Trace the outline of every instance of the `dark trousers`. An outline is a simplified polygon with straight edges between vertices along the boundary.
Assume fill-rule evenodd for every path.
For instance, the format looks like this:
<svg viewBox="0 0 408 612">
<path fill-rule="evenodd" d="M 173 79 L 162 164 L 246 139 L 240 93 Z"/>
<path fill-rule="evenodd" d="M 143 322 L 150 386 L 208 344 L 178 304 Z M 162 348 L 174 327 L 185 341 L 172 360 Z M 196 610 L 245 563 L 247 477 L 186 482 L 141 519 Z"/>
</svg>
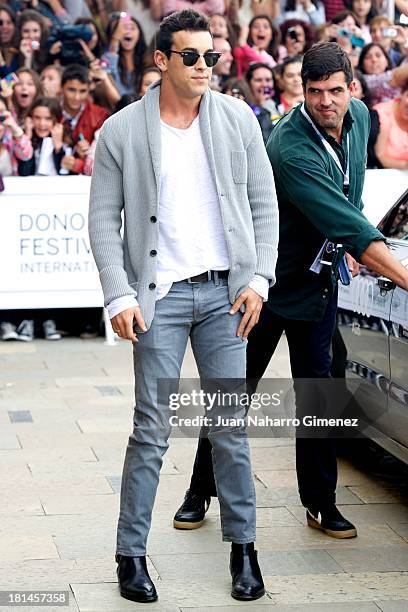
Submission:
<svg viewBox="0 0 408 612">
<path fill-rule="evenodd" d="M 263 307 L 259 322 L 248 336 L 247 357 L 247 379 L 250 387 L 253 391 L 265 372 L 283 332 L 285 331 L 289 348 L 291 368 L 297 403 L 297 409 L 299 413 L 299 389 L 295 379 L 330 378 L 331 356 L 331 344 L 335 326 L 337 303 L 337 291 L 328 303 L 324 319 L 318 323 L 288 319 L 275 314 L 268 307 Z M 337 475 L 336 447 L 334 439 L 296 437 L 296 466 L 300 498 L 304 506 L 316 505 L 322 507 L 335 502 Z M 211 444 L 207 437 L 200 437 L 198 445 L 190 487 L 192 492 L 207 496 L 217 496 L 214 479 L 211 455 Z"/>
</svg>

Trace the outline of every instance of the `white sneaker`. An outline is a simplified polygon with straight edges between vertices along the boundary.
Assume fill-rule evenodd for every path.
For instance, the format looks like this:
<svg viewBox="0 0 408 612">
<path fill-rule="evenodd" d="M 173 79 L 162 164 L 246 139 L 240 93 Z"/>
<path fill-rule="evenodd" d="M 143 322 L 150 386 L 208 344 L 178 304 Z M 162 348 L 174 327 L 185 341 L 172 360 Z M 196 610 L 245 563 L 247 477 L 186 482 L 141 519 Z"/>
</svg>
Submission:
<svg viewBox="0 0 408 612">
<path fill-rule="evenodd" d="M 23 320 L 18 327 L 16 331 L 18 336 L 17 339 L 21 341 L 28 342 L 32 341 L 34 338 L 34 320 Z"/>
<path fill-rule="evenodd" d="M 12 324 L 9 322 L 2 322 L 0 325 L 1 339 L 5 341 L 13 340 L 17 340 L 18 336 L 16 332 L 16 327 Z"/>
<path fill-rule="evenodd" d="M 44 336 L 46 340 L 52 340 L 52 341 L 61 339 L 61 334 L 57 331 L 55 321 L 53 320 L 46 320 L 43 324 L 43 326 Z"/>
</svg>

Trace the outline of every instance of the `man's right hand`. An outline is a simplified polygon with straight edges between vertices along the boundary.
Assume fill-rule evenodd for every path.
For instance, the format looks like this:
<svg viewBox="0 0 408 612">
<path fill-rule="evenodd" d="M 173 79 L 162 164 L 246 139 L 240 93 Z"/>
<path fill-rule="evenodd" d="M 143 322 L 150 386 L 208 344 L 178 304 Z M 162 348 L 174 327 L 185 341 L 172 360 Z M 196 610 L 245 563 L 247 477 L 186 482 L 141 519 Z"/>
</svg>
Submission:
<svg viewBox="0 0 408 612">
<path fill-rule="evenodd" d="M 130 340 L 134 343 L 139 341 L 133 327 L 136 323 L 140 329 L 147 332 L 147 329 L 139 306 L 134 306 L 136 307 L 126 309 L 111 319 L 113 331 L 118 334 L 121 338 Z"/>
</svg>

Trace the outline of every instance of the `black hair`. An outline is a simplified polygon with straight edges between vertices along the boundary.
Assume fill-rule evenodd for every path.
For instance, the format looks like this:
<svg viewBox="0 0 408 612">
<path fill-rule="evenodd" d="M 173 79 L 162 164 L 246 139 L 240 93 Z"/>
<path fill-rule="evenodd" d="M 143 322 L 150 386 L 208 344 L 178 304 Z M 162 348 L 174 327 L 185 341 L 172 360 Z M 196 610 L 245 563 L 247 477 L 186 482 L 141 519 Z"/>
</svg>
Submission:
<svg viewBox="0 0 408 612">
<path fill-rule="evenodd" d="M 275 70 L 282 76 L 284 74 L 286 67 L 294 63 L 302 63 L 303 59 L 303 56 L 299 55 L 294 55 L 296 56 L 289 56 L 284 59 L 282 63 L 277 66 Z"/>
<path fill-rule="evenodd" d="M 258 63 L 253 62 L 255 63 L 251 63 L 245 75 L 246 80 L 249 84 L 253 78 L 254 74 L 255 71 L 260 68 L 265 68 L 270 71 L 272 78 L 274 78 L 274 76 L 272 68 L 267 64 L 258 62 Z"/>
<path fill-rule="evenodd" d="M 89 84 L 89 75 L 88 70 L 85 66 L 78 64 L 69 64 L 64 70 L 62 76 L 61 85 L 64 86 L 67 81 L 73 80 L 77 80 L 83 84 Z"/>
<path fill-rule="evenodd" d="M 156 35 L 156 49 L 164 53 L 170 59 L 170 52 L 173 42 L 173 34 L 180 31 L 199 31 L 210 32 L 210 23 L 207 17 L 193 10 L 187 9 L 186 10 L 178 11 L 171 14 L 163 19 Z"/>
<path fill-rule="evenodd" d="M 309 80 L 315 81 L 326 80 L 333 74 L 339 72 L 343 72 L 348 87 L 353 79 L 353 72 L 349 57 L 340 46 L 340 45 L 334 42 L 321 42 L 316 44 L 308 51 L 304 54 L 301 73 L 302 82 L 304 89 Z"/>
<path fill-rule="evenodd" d="M 137 101 L 141 99 L 141 96 L 135 93 L 130 93 L 132 94 L 124 94 L 118 101 L 115 106 L 113 113 L 117 113 L 118 112 L 130 104 Z"/>
<path fill-rule="evenodd" d="M 74 25 L 92 25 L 95 29 L 97 34 L 98 40 L 95 47 L 92 51 L 93 54 L 96 58 L 100 58 L 102 55 L 104 50 L 101 32 L 97 23 L 96 20 L 90 17 L 79 17 L 75 20 Z"/>
<path fill-rule="evenodd" d="M 392 69 L 392 64 L 391 59 L 389 55 L 386 50 L 382 46 L 382 45 L 378 43 L 373 42 L 368 44 L 363 48 L 359 57 L 358 68 L 362 73 L 362 74 L 366 74 L 364 67 L 364 60 L 368 52 L 374 47 L 378 47 L 382 52 L 387 60 L 387 64 L 386 71 Z"/>
<path fill-rule="evenodd" d="M 367 108 L 371 106 L 371 97 L 372 99 L 371 93 L 368 87 L 367 82 L 364 76 L 359 69 L 354 69 L 354 79 L 358 80 L 360 82 L 362 89 L 362 95 L 363 93 L 362 101 L 366 104 Z"/>
<path fill-rule="evenodd" d="M 359 21 L 357 16 L 353 11 L 349 10 L 344 10 L 334 15 L 330 22 L 331 24 L 338 25 L 348 17 L 351 16 L 355 22 L 355 24 L 358 28 L 359 24 Z"/>
<path fill-rule="evenodd" d="M 282 44 L 286 45 L 286 37 L 289 29 L 294 27 L 299 26 L 303 29 L 305 36 L 305 42 L 304 51 L 308 50 L 314 42 L 314 36 L 315 32 L 313 26 L 300 19 L 293 18 L 284 21 L 280 26 Z"/>
<path fill-rule="evenodd" d="M 251 35 L 251 29 L 253 25 L 257 20 L 262 19 L 266 20 L 269 24 L 271 28 L 272 33 L 272 37 L 267 49 L 266 48 L 267 53 L 273 57 L 275 61 L 279 61 L 279 46 L 281 41 L 280 32 L 274 25 L 272 21 L 269 16 L 265 15 L 256 15 L 250 20 L 248 28 L 248 33 L 247 42 L 251 47 L 254 44 Z"/>
<path fill-rule="evenodd" d="M 138 90 L 140 84 L 140 80 L 143 58 L 147 48 L 143 30 L 141 24 L 135 17 L 131 16 L 130 19 L 137 27 L 139 31 L 139 38 L 133 50 L 133 55 L 134 69 L 129 78 L 125 62 L 122 46 L 119 43 L 118 55 L 119 57 L 118 64 L 120 79 L 123 85 L 132 87 L 134 91 Z M 119 19 L 115 17 L 109 23 L 107 31 L 107 35 L 110 40 L 119 22 Z"/>
</svg>

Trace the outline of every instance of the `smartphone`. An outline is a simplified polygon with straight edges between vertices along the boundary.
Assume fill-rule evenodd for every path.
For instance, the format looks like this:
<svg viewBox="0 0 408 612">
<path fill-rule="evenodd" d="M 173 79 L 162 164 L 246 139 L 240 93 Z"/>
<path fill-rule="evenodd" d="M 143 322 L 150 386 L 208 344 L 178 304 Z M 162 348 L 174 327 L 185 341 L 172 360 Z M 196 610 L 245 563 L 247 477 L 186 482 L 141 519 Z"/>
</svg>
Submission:
<svg viewBox="0 0 408 612">
<path fill-rule="evenodd" d="M 386 28 L 382 28 L 381 31 L 382 35 L 387 38 L 395 38 L 398 36 L 398 32 L 396 28 L 390 27 Z"/>
<path fill-rule="evenodd" d="M 5 81 L 9 84 L 13 86 L 17 83 L 18 83 L 19 80 L 17 76 L 14 72 L 12 72 L 5 76 L 3 80 Z"/>
<path fill-rule="evenodd" d="M 290 27 L 289 29 L 288 27 L 287 33 L 292 40 L 296 42 L 298 42 L 298 35 L 295 27 Z"/>
<path fill-rule="evenodd" d="M 6 115 L 2 113 L 0 113 L 0 121 L 1 123 L 5 121 L 6 119 Z"/>
<path fill-rule="evenodd" d="M 40 43 L 37 41 L 33 41 L 35 40 L 31 41 L 31 49 L 34 50 L 39 50 L 40 48 Z"/>
<path fill-rule="evenodd" d="M 351 32 L 348 29 L 344 28 L 340 28 L 338 31 L 338 36 L 343 38 L 347 38 L 351 36 Z"/>
</svg>

